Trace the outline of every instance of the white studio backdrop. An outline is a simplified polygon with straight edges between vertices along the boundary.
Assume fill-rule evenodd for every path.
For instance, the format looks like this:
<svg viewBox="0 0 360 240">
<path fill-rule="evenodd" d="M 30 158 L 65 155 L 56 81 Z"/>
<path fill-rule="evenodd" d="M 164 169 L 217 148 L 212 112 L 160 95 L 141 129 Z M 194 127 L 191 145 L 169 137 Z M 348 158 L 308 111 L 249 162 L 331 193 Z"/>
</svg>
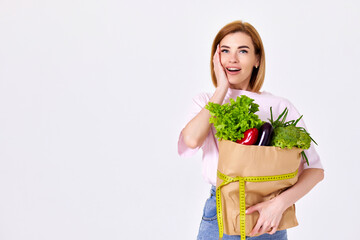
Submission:
<svg viewBox="0 0 360 240">
<path fill-rule="evenodd" d="M 227 23 L 240 19 L 251 23 L 259 32 L 264 42 L 267 64 L 264 90 L 289 99 L 303 115 L 309 131 L 319 144 L 318 150 L 325 168 L 325 179 L 297 203 L 298 227 L 288 230 L 289 239 L 353 239 L 357 232 L 360 199 L 357 181 L 359 165 L 358 147 L 360 131 L 358 106 L 360 37 L 360 4 L 356 1 L 176 1 L 132 1 L 90 0 L 86 1 L 0 0 L 0 240 L 127 239 L 195 239 L 210 186 L 201 178 L 201 152 L 187 160 L 177 156 L 177 140 L 193 97 L 202 91 L 213 92 L 209 68 L 211 44 L 217 32 Z"/>
</svg>

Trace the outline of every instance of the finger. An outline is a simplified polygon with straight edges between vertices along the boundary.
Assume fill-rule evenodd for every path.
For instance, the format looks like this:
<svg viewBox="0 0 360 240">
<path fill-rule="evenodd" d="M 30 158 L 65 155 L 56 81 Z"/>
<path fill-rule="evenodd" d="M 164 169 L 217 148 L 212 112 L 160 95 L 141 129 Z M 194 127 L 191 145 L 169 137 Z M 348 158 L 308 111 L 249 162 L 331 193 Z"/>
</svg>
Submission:
<svg viewBox="0 0 360 240">
<path fill-rule="evenodd" d="M 216 57 L 218 52 L 218 47 L 217 45 L 213 58 L 214 61 Z"/>
<path fill-rule="evenodd" d="M 270 229 L 270 224 L 268 222 L 264 222 L 260 229 L 258 233 L 261 235 L 269 231 Z"/>
<path fill-rule="evenodd" d="M 218 45 L 218 54 L 220 64 L 221 62 L 221 57 L 220 52 L 221 54 L 219 43 Z"/>
<path fill-rule="evenodd" d="M 269 233 L 270 235 L 274 234 L 277 230 L 277 227 L 273 227 Z"/>
<path fill-rule="evenodd" d="M 272 234 L 275 233 L 277 230 L 278 232 L 279 222 L 275 222 L 274 224 L 274 221 L 271 225 L 272 227 L 271 231 L 268 231 Z"/>
<path fill-rule="evenodd" d="M 213 60 L 214 64 L 214 65 L 219 66 L 217 67 L 222 66 L 221 62 L 220 61 L 220 56 L 218 51 L 217 54 L 216 52 Z"/>
<path fill-rule="evenodd" d="M 261 212 L 259 210 L 260 206 L 261 205 L 257 204 L 255 205 L 254 205 L 250 207 L 247 209 L 246 209 L 245 213 L 248 214 L 250 214 L 256 211 Z"/>
<path fill-rule="evenodd" d="M 214 55 L 213 60 L 214 63 L 217 62 L 218 58 L 218 46 L 217 48 Z"/>
<path fill-rule="evenodd" d="M 254 235 L 258 234 L 259 231 L 263 223 L 260 218 L 259 218 L 257 222 L 257 223 L 253 229 L 250 233 L 250 236 L 256 236 Z"/>
<path fill-rule="evenodd" d="M 256 211 L 258 211 L 258 210 L 255 206 L 251 206 L 253 207 L 248 207 L 250 208 L 246 209 L 245 213 L 248 214 L 250 214 Z"/>
</svg>

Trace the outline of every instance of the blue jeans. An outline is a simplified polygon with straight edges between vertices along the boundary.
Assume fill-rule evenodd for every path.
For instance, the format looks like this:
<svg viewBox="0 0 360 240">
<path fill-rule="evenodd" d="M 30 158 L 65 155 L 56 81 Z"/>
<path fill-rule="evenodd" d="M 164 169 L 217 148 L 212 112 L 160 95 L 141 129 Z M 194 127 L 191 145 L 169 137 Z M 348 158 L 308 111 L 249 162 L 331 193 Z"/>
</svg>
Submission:
<svg viewBox="0 0 360 240">
<path fill-rule="evenodd" d="M 203 213 L 202 221 L 201 222 L 198 235 L 197 240 L 219 240 L 219 234 L 217 218 L 216 205 L 216 187 L 212 186 L 210 193 L 210 197 L 206 201 Z M 271 235 L 266 233 L 259 236 L 253 237 L 246 237 L 247 240 L 287 240 L 287 234 L 286 230 L 281 230 Z M 224 234 L 223 240 L 240 240 L 240 235 L 228 235 Z"/>
</svg>

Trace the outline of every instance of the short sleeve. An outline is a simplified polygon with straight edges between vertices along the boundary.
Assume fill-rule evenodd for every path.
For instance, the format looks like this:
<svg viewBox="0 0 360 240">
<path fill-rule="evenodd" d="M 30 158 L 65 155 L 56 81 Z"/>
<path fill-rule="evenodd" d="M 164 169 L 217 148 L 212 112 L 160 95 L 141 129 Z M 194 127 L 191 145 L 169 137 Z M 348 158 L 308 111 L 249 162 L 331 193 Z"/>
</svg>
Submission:
<svg viewBox="0 0 360 240">
<path fill-rule="evenodd" d="M 319 156 L 315 148 L 315 146 L 314 142 L 311 142 L 310 148 L 305 150 L 304 151 L 308 159 L 309 165 L 307 164 L 305 159 L 303 157 L 300 168 L 301 169 L 315 168 L 319 168 L 323 169 L 323 167 Z M 286 106 L 289 110 L 288 115 L 286 119 L 289 120 L 294 120 L 298 119 L 301 115 L 295 107 L 290 101 L 286 100 L 284 101 Z M 307 131 L 307 128 L 304 121 L 304 117 L 303 116 L 299 122 L 298 122 L 296 126 L 304 127 Z"/>
<path fill-rule="evenodd" d="M 178 143 L 178 154 L 182 157 L 189 157 L 195 154 L 202 146 L 197 148 L 193 149 L 187 146 L 184 141 L 182 131 L 185 126 L 205 107 L 209 100 L 209 96 L 205 93 L 201 93 L 194 97 L 188 111 L 188 113 L 185 119 L 185 122 L 179 136 Z M 205 140 L 203 144 L 205 144 L 206 140 Z"/>
</svg>

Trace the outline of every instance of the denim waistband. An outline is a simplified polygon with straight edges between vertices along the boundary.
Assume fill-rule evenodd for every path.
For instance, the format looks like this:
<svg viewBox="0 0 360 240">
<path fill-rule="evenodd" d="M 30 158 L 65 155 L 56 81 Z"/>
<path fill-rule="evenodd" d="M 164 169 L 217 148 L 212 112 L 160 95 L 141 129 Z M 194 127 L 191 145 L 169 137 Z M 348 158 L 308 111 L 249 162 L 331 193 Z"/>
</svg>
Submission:
<svg viewBox="0 0 360 240">
<path fill-rule="evenodd" d="M 211 194 L 214 195 L 215 195 L 216 191 L 216 186 L 212 185 L 210 191 Z"/>
</svg>

